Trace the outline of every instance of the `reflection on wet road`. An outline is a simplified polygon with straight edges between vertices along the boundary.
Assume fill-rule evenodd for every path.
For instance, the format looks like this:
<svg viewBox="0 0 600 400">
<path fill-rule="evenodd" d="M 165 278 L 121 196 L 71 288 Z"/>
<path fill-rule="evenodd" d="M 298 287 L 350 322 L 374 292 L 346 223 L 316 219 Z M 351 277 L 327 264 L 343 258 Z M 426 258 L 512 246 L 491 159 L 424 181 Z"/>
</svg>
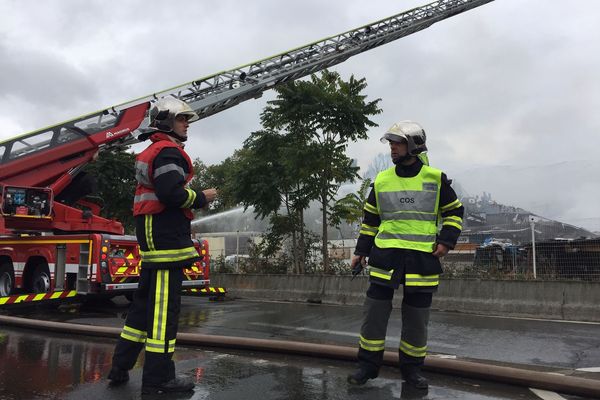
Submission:
<svg viewBox="0 0 600 400">
<path fill-rule="evenodd" d="M 349 386 L 346 382 L 346 375 L 354 369 L 352 363 L 334 362 L 305 358 L 246 352 L 246 353 L 205 351 L 198 349 L 179 349 L 175 354 L 177 368 L 180 374 L 191 376 L 197 384 L 194 393 L 179 396 L 174 398 L 203 399 L 326 399 L 536 399 L 535 395 L 526 389 L 445 376 L 429 374 L 433 384 L 428 392 L 411 390 L 402 384 L 398 372 L 392 368 L 385 369 L 379 378 L 362 387 Z M 83 399 L 87 400 L 136 399 L 142 398 L 140 394 L 141 376 L 141 359 L 132 371 L 130 383 L 122 387 L 110 388 L 104 378 L 109 369 L 114 341 L 105 339 L 70 338 L 49 334 L 40 334 L 25 330 L 0 328 L 0 399 L 6 400 L 29 399 Z"/>
</svg>

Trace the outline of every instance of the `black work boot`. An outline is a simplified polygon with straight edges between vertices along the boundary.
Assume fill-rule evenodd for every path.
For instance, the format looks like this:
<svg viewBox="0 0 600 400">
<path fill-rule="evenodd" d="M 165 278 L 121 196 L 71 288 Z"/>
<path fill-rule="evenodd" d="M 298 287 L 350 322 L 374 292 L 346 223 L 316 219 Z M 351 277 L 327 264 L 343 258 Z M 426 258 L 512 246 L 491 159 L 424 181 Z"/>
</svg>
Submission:
<svg viewBox="0 0 600 400">
<path fill-rule="evenodd" d="M 121 385 L 125 383 L 129 380 L 129 374 L 127 370 L 124 370 L 117 367 L 113 366 L 110 371 L 108 375 L 108 379 L 110 380 L 109 384 L 112 386 L 117 386 Z"/>
<path fill-rule="evenodd" d="M 400 367 L 401 374 L 406 383 L 418 389 L 428 389 L 428 382 L 426 378 L 421 374 L 420 367 L 415 365 L 405 365 Z"/>
<path fill-rule="evenodd" d="M 347 382 L 351 384 L 358 385 L 362 385 L 366 383 L 369 379 L 373 379 L 378 376 L 378 372 L 363 367 L 359 367 L 356 371 L 351 374 L 347 375 Z"/>
<path fill-rule="evenodd" d="M 174 378 L 172 380 L 158 384 L 142 384 L 142 394 L 160 394 L 164 393 L 187 392 L 192 391 L 195 385 L 192 379 L 188 378 Z"/>
</svg>

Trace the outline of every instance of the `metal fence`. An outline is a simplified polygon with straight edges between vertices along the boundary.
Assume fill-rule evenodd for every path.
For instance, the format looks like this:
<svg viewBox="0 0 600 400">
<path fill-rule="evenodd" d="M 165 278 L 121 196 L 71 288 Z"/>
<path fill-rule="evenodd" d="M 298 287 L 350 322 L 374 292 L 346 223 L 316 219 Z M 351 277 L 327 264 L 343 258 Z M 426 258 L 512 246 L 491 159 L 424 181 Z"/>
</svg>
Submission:
<svg viewBox="0 0 600 400">
<path fill-rule="evenodd" d="M 503 223 L 474 226 L 466 226 L 455 249 L 443 258 L 444 278 L 480 278 L 510 280 L 559 280 L 600 281 L 600 237 L 594 233 L 579 227 L 529 215 L 521 216 L 517 218 L 504 218 Z M 347 259 L 355 248 L 344 246 L 335 251 L 343 255 L 341 259 Z"/>
<path fill-rule="evenodd" d="M 595 233 L 583 228 L 527 214 L 488 216 L 485 225 L 468 220 L 456 246 L 442 261 L 444 272 L 443 278 L 478 278 L 512 280 L 553 280 L 600 281 L 600 237 Z M 330 273 L 345 275 L 350 273 L 350 262 L 357 239 L 329 240 Z M 291 251 L 275 268 L 266 269 L 266 263 L 258 261 L 253 269 L 246 270 L 247 259 L 242 259 L 239 264 L 242 268 L 236 268 L 237 272 L 293 273 Z M 311 257 L 312 264 L 304 273 L 323 273 L 319 244 Z M 213 259 L 212 267 L 222 272 L 226 269 L 225 256 L 240 254 L 238 249 L 232 253 L 231 249 L 222 253 L 219 260 Z M 219 246 L 211 244 L 211 252 Z M 215 268 L 222 263 L 223 269 Z"/>
<path fill-rule="evenodd" d="M 506 240 L 492 240 L 485 243 L 460 243 L 442 259 L 444 278 L 471 278 L 513 280 L 541 280 L 600 281 L 600 238 L 594 239 L 575 239 L 545 240 L 537 243 L 533 247 L 531 242 L 527 243 L 515 244 Z M 337 273 L 349 273 L 349 261 L 345 253 L 351 254 L 355 248 L 335 248 L 336 253 L 344 252 L 344 256 L 335 260 L 345 264 L 345 268 L 341 268 Z"/>
<path fill-rule="evenodd" d="M 482 244 L 468 243 L 461 243 L 443 259 L 444 277 L 486 278 L 514 280 L 575 280 L 600 281 L 600 239 L 570 239 L 548 240 L 517 244 L 506 241 L 494 240 Z"/>
</svg>

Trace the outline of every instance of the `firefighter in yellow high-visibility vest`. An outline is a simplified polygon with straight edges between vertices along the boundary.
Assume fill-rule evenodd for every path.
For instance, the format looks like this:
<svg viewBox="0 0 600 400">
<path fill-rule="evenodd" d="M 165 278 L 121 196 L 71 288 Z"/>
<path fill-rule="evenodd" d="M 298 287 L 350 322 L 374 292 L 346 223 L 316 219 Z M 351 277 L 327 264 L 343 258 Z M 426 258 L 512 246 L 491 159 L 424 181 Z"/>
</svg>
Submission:
<svg viewBox="0 0 600 400">
<path fill-rule="evenodd" d="M 353 270 L 357 272 L 368 263 L 370 285 L 367 291 L 364 307 L 364 318 L 360 334 L 358 357 L 359 368 L 347 377 L 349 383 L 361 385 L 376 377 L 382 364 L 388 322 L 392 308 L 392 300 L 396 289 L 403 284 L 402 319 L 402 329 L 399 350 L 400 370 L 405 381 L 411 386 L 421 389 L 427 389 L 428 383 L 421 371 L 427 349 L 427 331 L 432 295 L 437 289 L 442 271 L 440 260 L 456 243 L 461 231 L 464 208 L 450 185 L 450 181 L 443 172 L 430 166 L 424 153 L 427 149 L 425 132 L 419 124 L 409 121 L 403 121 L 393 125 L 380 140 L 389 143 L 394 166 L 378 174 L 364 207 L 364 216 L 352 263 Z"/>
</svg>

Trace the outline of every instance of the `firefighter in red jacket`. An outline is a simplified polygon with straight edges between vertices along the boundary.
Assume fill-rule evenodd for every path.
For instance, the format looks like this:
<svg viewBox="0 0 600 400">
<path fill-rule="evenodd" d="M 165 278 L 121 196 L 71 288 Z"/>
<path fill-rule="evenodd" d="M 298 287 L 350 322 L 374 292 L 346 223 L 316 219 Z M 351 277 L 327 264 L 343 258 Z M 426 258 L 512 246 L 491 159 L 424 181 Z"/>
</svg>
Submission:
<svg viewBox="0 0 600 400">
<path fill-rule="evenodd" d="M 387 327 L 392 308 L 392 300 L 396 289 L 403 284 L 402 319 L 402 329 L 399 350 L 399 357 L 401 374 L 408 385 L 420 389 L 428 389 L 428 382 L 421 372 L 427 350 L 427 329 L 433 293 L 437 290 L 442 269 L 439 259 L 454 247 L 461 232 L 464 208 L 450 185 L 450 181 L 442 171 L 429 166 L 427 158 L 423 152 L 427 150 L 425 132 L 419 124 L 411 121 L 402 121 L 393 125 L 382 138 L 382 142 L 389 142 L 391 157 L 395 166 L 379 173 L 364 207 L 364 216 L 352 264 L 355 272 L 359 272 L 368 257 L 370 286 L 367 291 L 364 306 L 364 318 L 360 334 L 358 357 L 359 368 L 347 377 L 349 383 L 361 385 L 378 376 L 383 360 Z"/>
<path fill-rule="evenodd" d="M 184 101 L 168 96 L 157 101 L 150 110 L 150 126 L 153 131 L 138 138 L 144 140 L 149 139 L 153 143 L 136 158 L 136 176 L 137 184 L 133 208 L 142 266 L 138 288 L 134 294 L 127 318 L 114 353 L 112 368 L 108 376 L 112 385 L 124 384 L 129 378 L 128 372 L 134 365 L 141 350 L 146 349 L 142 380 L 142 393 L 180 392 L 193 390 L 194 384 L 192 380 L 176 376 L 172 357 L 174 353 L 180 308 L 183 269 L 191 265 L 200 258 L 191 239 L 191 229 L 192 209 L 201 209 L 216 198 L 216 189 L 208 189 L 198 193 L 186 186 L 193 177 L 193 168 L 190 158 L 183 149 L 189 123 L 200 118 Z"/>
</svg>

